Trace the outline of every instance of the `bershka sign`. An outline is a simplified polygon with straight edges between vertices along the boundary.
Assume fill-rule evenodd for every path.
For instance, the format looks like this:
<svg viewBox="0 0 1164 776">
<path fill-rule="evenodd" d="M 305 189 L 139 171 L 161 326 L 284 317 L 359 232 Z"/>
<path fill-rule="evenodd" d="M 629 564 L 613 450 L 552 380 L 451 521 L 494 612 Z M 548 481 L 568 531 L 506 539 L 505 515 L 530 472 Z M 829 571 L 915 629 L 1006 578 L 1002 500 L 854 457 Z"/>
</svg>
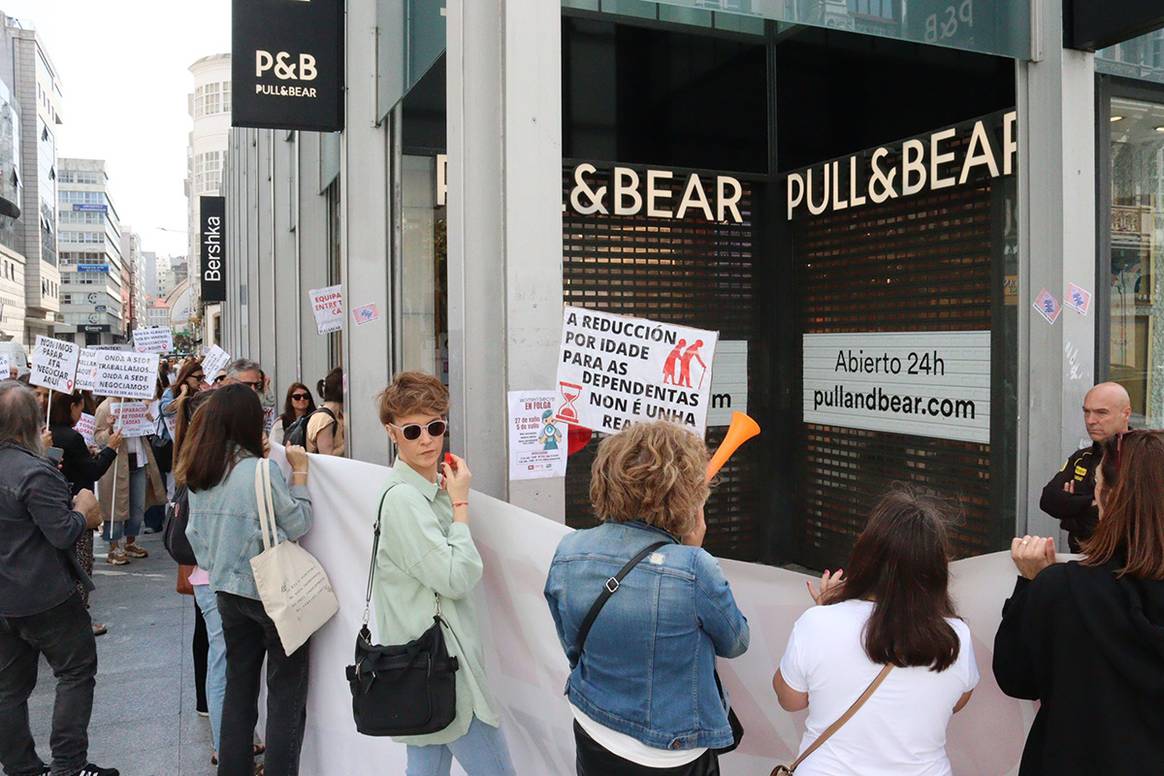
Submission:
<svg viewBox="0 0 1164 776">
<path fill-rule="evenodd" d="M 786 177 L 787 221 L 805 209 L 812 216 L 875 204 L 881 204 L 889 200 L 962 185 L 969 180 L 988 175 L 992 178 L 1012 175 L 1017 153 L 1016 111 L 933 132 L 925 137 L 908 139 L 894 146 L 884 146 L 789 173 Z"/>
<path fill-rule="evenodd" d="M 343 130 L 343 0 L 233 0 L 232 9 L 232 126 L 333 132 Z"/>
<path fill-rule="evenodd" d="M 982 443 L 990 443 L 991 344 L 989 331 L 935 332 L 803 334 L 803 418 L 808 423 Z"/>
<path fill-rule="evenodd" d="M 226 300 L 225 259 L 224 250 L 225 228 L 225 197 L 217 196 L 200 196 L 200 225 L 201 291 L 203 302 L 220 302 Z"/>
</svg>

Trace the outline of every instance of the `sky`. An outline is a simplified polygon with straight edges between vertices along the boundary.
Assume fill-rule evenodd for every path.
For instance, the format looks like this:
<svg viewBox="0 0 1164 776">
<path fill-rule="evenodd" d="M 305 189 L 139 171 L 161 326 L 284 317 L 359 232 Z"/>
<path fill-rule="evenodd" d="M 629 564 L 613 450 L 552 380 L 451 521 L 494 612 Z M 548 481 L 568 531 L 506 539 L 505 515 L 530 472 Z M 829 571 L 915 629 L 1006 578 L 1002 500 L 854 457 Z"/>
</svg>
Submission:
<svg viewBox="0 0 1164 776">
<path fill-rule="evenodd" d="M 184 255 L 187 251 L 185 181 L 187 136 L 193 124 L 187 112 L 187 95 L 193 88 L 189 65 L 204 56 L 230 52 L 230 0 L 0 0 L 0 11 L 19 20 L 25 28 L 35 28 L 62 82 L 62 126 L 58 127 L 58 156 L 106 159 L 110 193 L 122 222 L 143 236 L 143 250 L 165 255 Z"/>
</svg>

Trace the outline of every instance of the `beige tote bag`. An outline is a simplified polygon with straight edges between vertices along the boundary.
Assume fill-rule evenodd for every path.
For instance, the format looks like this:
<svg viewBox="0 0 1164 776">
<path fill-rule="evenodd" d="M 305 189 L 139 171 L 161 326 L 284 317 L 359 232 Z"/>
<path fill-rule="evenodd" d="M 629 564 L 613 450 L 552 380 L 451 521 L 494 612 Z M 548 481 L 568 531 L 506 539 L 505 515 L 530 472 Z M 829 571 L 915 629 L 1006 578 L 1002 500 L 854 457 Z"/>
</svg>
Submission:
<svg viewBox="0 0 1164 776">
<path fill-rule="evenodd" d="M 291 655 L 338 612 L 338 602 L 325 571 L 312 555 L 293 541 L 278 542 L 270 480 L 270 461 L 261 458 L 256 465 L 255 490 L 264 547 L 264 551 L 250 561 L 258 592 L 266 612 L 275 625 L 286 654 Z"/>
</svg>

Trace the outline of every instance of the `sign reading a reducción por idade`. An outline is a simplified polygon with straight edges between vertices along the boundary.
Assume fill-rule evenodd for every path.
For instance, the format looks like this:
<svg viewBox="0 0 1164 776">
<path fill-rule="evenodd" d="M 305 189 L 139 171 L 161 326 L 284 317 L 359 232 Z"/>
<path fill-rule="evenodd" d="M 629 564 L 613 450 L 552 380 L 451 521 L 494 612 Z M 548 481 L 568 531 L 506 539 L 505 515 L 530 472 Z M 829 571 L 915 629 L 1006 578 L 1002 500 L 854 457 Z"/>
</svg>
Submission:
<svg viewBox="0 0 1164 776">
<path fill-rule="evenodd" d="M 804 370 L 803 422 L 817 424 L 982 443 L 990 443 L 991 352 L 989 331 L 803 334 Z"/>
<path fill-rule="evenodd" d="M 565 307 L 563 335 L 557 375 L 559 402 L 556 419 L 602 432 L 615 433 L 636 421 L 671 420 L 701 435 L 705 432 L 711 382 L 711 370 L 718 333 L 580 308 Z"/>
</svg>

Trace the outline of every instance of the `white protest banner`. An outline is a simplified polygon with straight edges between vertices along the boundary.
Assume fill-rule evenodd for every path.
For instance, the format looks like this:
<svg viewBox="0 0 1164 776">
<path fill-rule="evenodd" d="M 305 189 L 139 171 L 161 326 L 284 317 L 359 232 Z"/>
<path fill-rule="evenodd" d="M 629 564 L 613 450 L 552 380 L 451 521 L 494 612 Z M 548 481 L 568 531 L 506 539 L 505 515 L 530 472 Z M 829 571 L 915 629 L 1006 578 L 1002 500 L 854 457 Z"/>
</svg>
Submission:
<svg viewBox="0 0 1164 776">
<path fill-rule="evenodd" d="M 803 422 L 810 423 L 982 443 L 990 443 L 991 391 L 991 335 L 990 331 L 803 334 Z"/>
<path fill-rule="evenodd" d="M 95 391 L 98 371 L 99 350 L 89 347 L 81 348 L 79 357 L 75 385 L 78 390 Z"/>
<path fill-rule="evenodd" d="M 98 375 L 95 393 L 109 397 L 150 400 L 154 398 L 158 373 L 158 355 L 120 351 L 101 351 L 98 358 Z"/>
<path fill-rule="evenodd" d="M 718 335 L 714 332 L 573 307 L 564 308 L 563 333 L 557 376 L 559 397 L 556 418 L 597 431 L 615 433 L 635 421 L 672 420 L 701 435 L 705 430 L 711 381 L 711 368 Z"/>
<path fill-rule="evenodd" d="M 133 330 L 134 349 L 138 352 L 145 353 L 167 353 L 174 349 L 171 329 L 166 327 L 153 327 Z"/>
<path fill-rule="evenodd" d="M 5 354 L 0 354 L 0 380 L 5 380 L 9 379 L 10 365 L 9 357 Z"/>
<path fill-rule="evenodd" d="M 73 427 L 83 438 L 86 444 L 89 446 L 94 446 L 94 436 L 96 428 L 95 423 L 95 416 L 87 413 L 82 413 L 81 417 Z"/>
<path fill-rule="evenodd" d="M 569 670 L 542 592 L 552 555 L 569 528 L 478 492 L 473 492 L 473 539 L 485 564 L 482 581 L 473 592 L 488 680 L 517 773 L 543 776 L 574 773 L 573 718 L 562 690 Z M 406 748 L 387 739 L 362 736 L 355 731 L 349 688 L 338 676 L 352 660 L 352 643 L 359 629 L 372 541 L 371 521 L 390 470 L 377 465 L 327 456 L 315 456 L 308 485 L 314 510 L 330 519 L 318 521 L 301 542 L 324 566 L 341 605 L 338 615 L 312 637 L 306 729 L 300 776 L 376 776 L 405 773 Z M 781 711 L 770 684 L 796 619 L 812 605 L 805 589 L 805 575 L 779 568 L 728 560 L 720 560 L 738 605 L 749 619 L 750 649 L 738 659 L 718 661 L 719 671 L 746 732 L 738 749 L 720 760 L 724 776 L 766 775 L 776 762 L 790 763 L 800 744 L 806 714 Z M 951 589 L 957 612 L 969 625 L 981 680 L 969 705 L 950 722 L 947 749 L 954 773 L 970 776 L 1003 776 L 1016 773 L 1035 704 L 1005 697 L 993 679 L 991 649 L 1003 606 L 1014 585 L 1015 571 L 1007 552 L 952 562 Z M 282 462 L 282 449 L 275 445 L 271 459 Z"/>
<path fill-rule="evenodd" d="M 132 401 L 113 403 L 111 407 L 113 416 L 116 420 L 114 427 L 126 438 L 147 436 L 155 432 L 156 424 L 156 416 L 151 416 L 152 408 L 149 402 Z"/>
<path fill-rule="evenodd" d="M 207 383 L 212 383 L 216 375 L 225 369 L 229 364 L 231 360 L 231 356 L 218 345 L 214 345 L 209 348 L 203 358 L 202 363 L 204 379 Z"/>
<path fill-rule="evenodd" d="M 566 424 L 554 420 L 554 413 L 559 396 L 552 390 L 540 391 L 512 391 L 508 392 L 509 480 L 520 480 L 559 477 L 565 476 L 567 459 Z"/>
<path fill-rule="evenodd" d="M 31 384 L 48 388 L 63 393 L 71 394 L 74 386 L 80 350 L 79 346 L 73 343 L 38 335 L 33 353 L 30 380 Z"/>
<path fill-rule="evenodd" d="M 342 329 L 344 318 L 342 288 L 341 284 L 324 288 L 309 290 L 312 309 L 317 325 L 318 333 L 322 335 Z"/>
</svg>

